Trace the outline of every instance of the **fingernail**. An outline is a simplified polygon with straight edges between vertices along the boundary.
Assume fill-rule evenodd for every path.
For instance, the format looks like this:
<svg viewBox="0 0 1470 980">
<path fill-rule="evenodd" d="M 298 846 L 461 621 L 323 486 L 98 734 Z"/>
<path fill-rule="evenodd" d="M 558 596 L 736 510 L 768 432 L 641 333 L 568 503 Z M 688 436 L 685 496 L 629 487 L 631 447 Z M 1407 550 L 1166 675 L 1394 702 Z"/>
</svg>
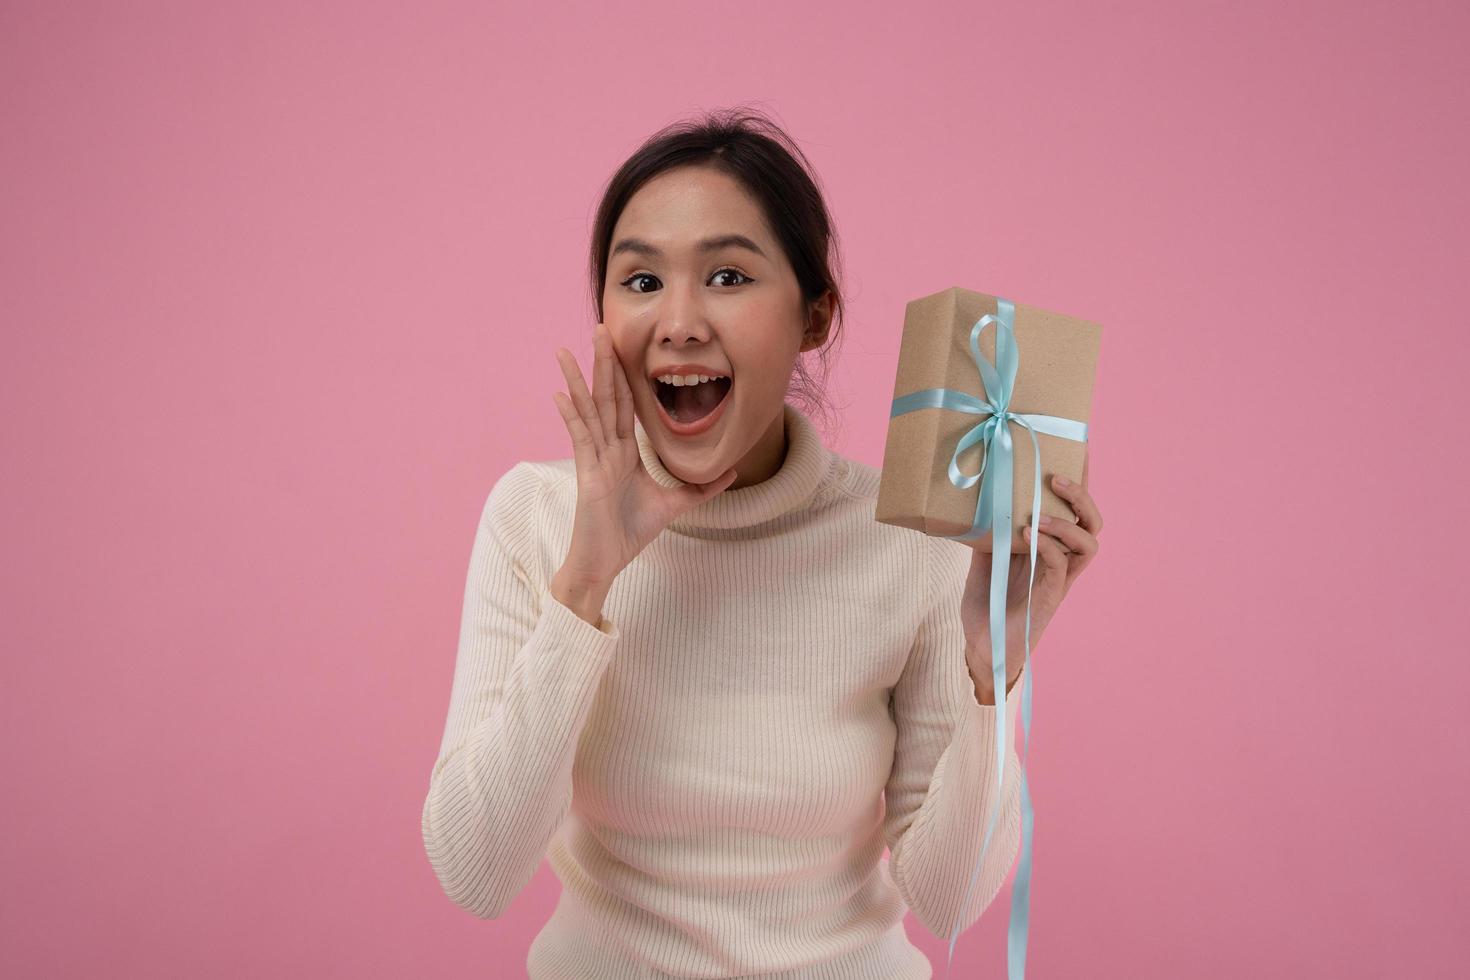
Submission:
<svg viewBox="0 0 1470 980">
<path fill-rule="evenodd" d="M 1070 481 L 1064 476 L 1058 474 L 1055 478 L 1057 484 L 1064 487 L 1070 485 Z"/>
<path fill-rule="evenodd" d="M 1051 525 L 1053 518 L 1048 515 L 1042 515 L 1039 521 L 1039 524 L 1044 527 Z"/>
</svg>

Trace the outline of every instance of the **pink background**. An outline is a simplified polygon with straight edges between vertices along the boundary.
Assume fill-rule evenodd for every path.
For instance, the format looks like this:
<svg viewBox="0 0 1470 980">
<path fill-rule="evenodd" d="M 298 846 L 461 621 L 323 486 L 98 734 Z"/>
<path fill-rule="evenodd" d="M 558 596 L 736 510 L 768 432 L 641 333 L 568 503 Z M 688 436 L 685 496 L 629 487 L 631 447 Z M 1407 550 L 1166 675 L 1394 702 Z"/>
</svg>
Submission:
<svg viewBox="0 0 1470 980">
<path fill-rule="evenodd" d="M 4 569 L 0 974 L 16 977 L 516 977 L 559 888 L 546 865 L 502 920 L 477 921 L 443 896 L 422 849 L 418 819 L 447 706 L 466 560 L 487 488 L 517 459 L 571 456 L 555 405 L 557 344 L 591 363 L 586 241 L 600 186 L 646 134 L 696 110 L 748 101 L 787 125 L 819 168 L 842 238 L 852 316 L 831 392 L 846 420 L 829 445 L 879 465 L 905 301 L 957 284 L 1102 322 L 1090 485 L 1107 519 L 1102 550 L 1039 646 L 1029 773 L 1037 811 L 1030 967 L 1035 978 L 1464 976 L 1470 875 L 1466 837 L 1464 423 L 1467 119 L 1464 3 L 1019 4 L 590 4 L 548 9 L 487 4 L 18 4 L 0 11 L 0 309 L 3 313 Z M 956 947 L 955 977 L 1003 977 L 1010 887 Z M 947 948 L 909 917 L 907 929 L 942 974 Z"/>
</svg>

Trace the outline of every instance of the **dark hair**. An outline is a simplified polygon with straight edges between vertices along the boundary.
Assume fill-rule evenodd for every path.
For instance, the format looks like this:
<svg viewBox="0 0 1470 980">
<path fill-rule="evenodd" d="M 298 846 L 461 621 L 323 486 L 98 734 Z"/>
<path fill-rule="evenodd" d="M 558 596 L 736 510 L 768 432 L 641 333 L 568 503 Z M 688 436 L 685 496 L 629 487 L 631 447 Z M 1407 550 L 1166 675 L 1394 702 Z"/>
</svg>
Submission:
<svg viewBox="0 0 1470 980">
<path fill-rule="evenodd" d="M 678 166 L 710 165 L 734 178 L 757 200 L 793 268 L 804 300 L 809 304 L 831 290 L 833 314 L 826 339 L 820 347 L 798 354 L 789 389 L 792 399 L 825 428 L 826 417 L 825 386 L 829 365 L 826 354 L 840 340 L 843 302 L 834 267 L 841 268 L 835 235 L 815 172 L 798 146 L 781 128 L 762 115 L 743 106 L 706 111 L 699 117 L 670 124 L 647 138 L 609 179 L 598 208 L 591 240 L 591 284 L 598 323 L 603 321 L 603 298 L 613 231 L 619 217 L 634 193 L 653 177 Z M 804 362 L 815 356 L 820 377 L 814 381 Z"/>
</svg>

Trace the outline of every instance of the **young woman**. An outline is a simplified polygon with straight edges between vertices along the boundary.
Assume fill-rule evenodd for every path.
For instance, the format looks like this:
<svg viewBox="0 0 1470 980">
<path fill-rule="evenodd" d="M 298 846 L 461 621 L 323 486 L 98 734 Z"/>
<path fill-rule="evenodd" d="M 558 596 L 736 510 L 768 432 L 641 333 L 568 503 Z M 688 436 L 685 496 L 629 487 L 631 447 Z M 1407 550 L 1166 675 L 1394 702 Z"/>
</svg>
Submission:
<svg viewBox="0 0 1470 980">
<path fill-rule="evenodd" d="M 785 399 L 808 380 L 798 355 L 829 347 L 841 314 L 828 213 L 802 153 L 780 129 L 757 115 L 728 111 L 654 135 L 612 177 L 596 219 L 591 272 L 598 318 L 590 393 L 570 352 L 557 350 L 569 392 L 553 394 L 571 438 L 572 458 L 516 463 L 490 489 L 473 546 L 447 724 L 421 819 L 427 856 L 449 898 L 483 919 L 501 916 L 547 856 L 564 888 L 557 908 L 530 948 L 527 967 L 532 980 L 669 977 L 926 978 L 932 968 L 903 930 L 906 909 L 939 938 L 974 922 L 997 893 L 1020 848 L 1019 760 L 1012 747 L 997 801 L 988 608 L 990 555 L 976 547 L 875 522 L 878 469 L 827 450 L 807 413 Z M 1055 485 L 1080 518 L 1043 528 L 1031 608 L 1033 649 L 1071 583 L 1096 553 L 1101 517 L 1084 486 Z M 1007 644 L 1009 692 L 1023 673 L 1027 554 L 1014 556 Z M 1002 809 L 970 902 L 959 908 L 979 856 L 983 822 L 998 804 Z M 1005 706 L 1011 732 L 1020 697 Z"/>
</svg>

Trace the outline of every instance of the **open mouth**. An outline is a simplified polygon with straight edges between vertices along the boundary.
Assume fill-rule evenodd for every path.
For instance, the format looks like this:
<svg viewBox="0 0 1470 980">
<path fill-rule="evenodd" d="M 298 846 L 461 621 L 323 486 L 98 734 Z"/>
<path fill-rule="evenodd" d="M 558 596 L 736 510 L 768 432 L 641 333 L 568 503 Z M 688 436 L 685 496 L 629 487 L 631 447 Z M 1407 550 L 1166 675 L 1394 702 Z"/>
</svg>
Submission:
<svg viewBox="0 0 1470 980">
<path fill-rule="evenodd" d="M 677 386 L 653 379 L 651 383 L 657 399 L 671 419 L 682 424 L 693 423 L 709 415 L 727 398 L 732 386 L 731 378 L 726 377 L 691 385 Z"/>
</svg>

